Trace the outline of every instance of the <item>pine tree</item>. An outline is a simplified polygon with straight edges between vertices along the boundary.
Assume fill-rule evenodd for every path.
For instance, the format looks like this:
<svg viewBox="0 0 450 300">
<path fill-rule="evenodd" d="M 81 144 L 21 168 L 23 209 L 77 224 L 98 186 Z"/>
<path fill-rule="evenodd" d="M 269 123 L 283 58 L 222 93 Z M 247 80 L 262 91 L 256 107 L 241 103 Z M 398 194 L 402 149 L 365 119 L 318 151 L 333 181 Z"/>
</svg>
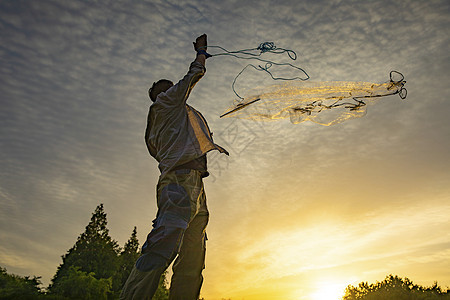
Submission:
<svg viewBox="0 0 450 300">
<path fill-rule="evenodd" d="M 121 265 L 120 269 L 121 277 L 121 286 L 124 285 L 135 263 L 139 256 L 139 242 L 137 238 L 137 230 L 136 226 L 135 226 L 129 239 L 125 244 L 120 256 Z"/>
<path fill-rule="evenodd" d="M 91 274 L 97 279 L 107 279 L 116 276 L 120 266 L 119 253 L 120 249 L 116 241 L 109 236 L 109 231 L 107 227 L 107 218 L 103 208 L 103 204 L 100 204 L 95 210 L 88 225 L 86 227 L 85 232 L 79 236 L 75 244 L 62 258 L 63 262 L 58 268 L 56 273 L 49 288 L 52 293 L 60 290 L 57 286 L 65 277 L 69 276 L 69 271 L 71 267 L 78 267 L 77 270 Z M 113 281 L 113 290 L 120 290 L 119 286 L 115 286 Z"/>
<path fill-rule="evenodd" d="M 134 266 L 136 261 L 140 255 L 139 248 L 139 242 L 137 238 L 137 230 L 135 226 L 129 239 L 125 244 L 123 249 L 120 255 L 121 261 L 121 268 L 120 270 L 122 278 L 121 279 L 121 285 L 122 287 L 125 283 Z M 162 275 L 157 289 L 153 298 L 155 300 L 167 300 L 168 296 L 167 279 L 166 280 L 167 270 Z"/>
<path fill-rule="evenodd" d="M 167 270 L 162 273 L 158 286 L 158 287 L 152 299 L 155 300 L 168 300 L 169 298 L 169 292 L 167 278 L 166 279 L 167 274 Z"/>
<path fill-rule="evenodd" d="M 0 299 L 39 299 L 42 295 L 39 286 L 41 284 L 40 277 L 33 276 L 33 279 L 28 276 L 24 276 L 24 277 L 12 274 L 8 274 L 6 269 L 0 266 Z"/>
<path fill-rule="evenodd" d="M 78 237 L 75 244 L 62 258 L 63 262 L 57 269 L 57 271 L 48 289 L 50 293 L 57 297 L 78 299 L 81 292 L 90 299 L 116 299 L 120 294 L 121 290 L 131 271 L 139 255 L 139 242 L 137 238 L 137 230 L 134 226 L 131 236 L 124 246 L 122 251 L 115 240 L 110 237 L 107 227 L 107 219 L 102 203 L 95 210 L 88 225 L 86 227 L 85 232 Z M 158 289 L 153 299 L 158 300 L 164 300 L 168 299 L 168 293 L 166 275 L 165 271 L 159 283 Z"/>
</svg>

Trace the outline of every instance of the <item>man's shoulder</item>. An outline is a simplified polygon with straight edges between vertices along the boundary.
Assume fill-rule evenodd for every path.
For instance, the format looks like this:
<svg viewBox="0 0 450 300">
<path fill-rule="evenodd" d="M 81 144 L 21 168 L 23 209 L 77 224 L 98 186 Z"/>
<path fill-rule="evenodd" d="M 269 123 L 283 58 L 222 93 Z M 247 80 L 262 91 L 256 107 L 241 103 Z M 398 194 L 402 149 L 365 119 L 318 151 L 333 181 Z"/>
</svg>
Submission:
<svg viewBox="0 0 450 300">
<path fill-rule="evenodd" d="M 173 106 L 167 105 L 163 102 L 156 101 L 150 106 L 147 121 L 149 123 L 155 124 L 158 123 L 171 123 L 177 119 L 182 120 L 184 115 L 187 117 L 189 109 L 188 105 L 178 106 Z"/>
</svg>

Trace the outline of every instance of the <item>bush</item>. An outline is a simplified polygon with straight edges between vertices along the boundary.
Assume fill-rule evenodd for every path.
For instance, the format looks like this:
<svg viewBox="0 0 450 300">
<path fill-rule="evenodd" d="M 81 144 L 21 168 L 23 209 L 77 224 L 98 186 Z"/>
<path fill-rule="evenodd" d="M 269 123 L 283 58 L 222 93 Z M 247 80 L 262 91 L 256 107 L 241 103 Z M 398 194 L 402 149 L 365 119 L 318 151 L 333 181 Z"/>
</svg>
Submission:
<svg viewBox="0 0 450 300">
<path fill-rule="evenodd" d="M 75 267 L 71 266 L 68 271 L 68 274 L 61 279 L 53 288 L 52 292 L 58 295 L 61 295 L 68 298 L 75 299 L 98 300 L 107 299 L 107 295 L 111 292 L 112 286 L 112 278 L 107 279 L 103 278 L 99 279 L 95 278 L 94 273 L 87 273 L 79 270 L 79 267 Z"/>
<path fill-rule="evenodd" d="M 23 277 L 16 275 L 11 274 L 7 274 L 7 269 L 0 267 L 0 299 L 4 300 L 9 299 L 37 299 L 41 294 L 39 286 L 41 284 L 40 277 L 35 277 L 31 278 L 27 276 Z"/>
<path fill-rule="evenodd" d="M 380 299 L 387 300 L 438 300 L 450 299 L 450 290 L 445 291 L 435 283 L 433 286 L 427 288 L 413 283 L 410 279 L 406 278 L 403 279 L 397 276 L 390 275 L 385 278 L 384 281 L 369 285 L 367 282 L 362 282 L 356 287 L 349 285 L 346 290 L 343 300 L 376 300 Z"/>
</svg>

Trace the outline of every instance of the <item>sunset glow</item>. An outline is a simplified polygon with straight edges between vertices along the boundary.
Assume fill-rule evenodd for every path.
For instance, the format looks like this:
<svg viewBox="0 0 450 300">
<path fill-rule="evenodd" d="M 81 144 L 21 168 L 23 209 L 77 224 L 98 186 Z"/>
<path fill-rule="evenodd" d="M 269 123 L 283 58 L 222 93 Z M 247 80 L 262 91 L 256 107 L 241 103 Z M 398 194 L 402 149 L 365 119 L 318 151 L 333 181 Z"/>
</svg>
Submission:
<svg viewBox="0 0 450 300">
<path fill-rule="evenodd" d="M 335 281 L 324 281 L 317 284 L 316 292 L 314 292 L 307 297 L 304 298 L 306 299 L 317 300 L 337 300 L 341 299 L 344 294 L 345 288 L 348 284 L 347 283 L 343 283 L 339 284 L 334 282 Z"/>
</svg>

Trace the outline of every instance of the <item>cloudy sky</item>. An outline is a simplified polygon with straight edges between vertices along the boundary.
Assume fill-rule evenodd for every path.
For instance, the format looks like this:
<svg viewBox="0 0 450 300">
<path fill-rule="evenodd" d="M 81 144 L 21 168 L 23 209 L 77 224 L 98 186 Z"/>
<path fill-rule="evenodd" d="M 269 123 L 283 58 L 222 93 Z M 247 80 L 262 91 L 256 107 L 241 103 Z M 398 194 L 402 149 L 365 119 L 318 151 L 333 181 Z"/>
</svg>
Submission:
<svg viewBox="0 0 450 300">
<path fill-rule="evenodd" d="M 148 155 L 143 139 L 149 103 L 147 92 L 149 85 L 160 78 L 179 80 L 195 56 L 191 44 L 199 34 L 208 33 L 209 45 L 217 45 L 233 50 L 252 48 L 268 40 L 279 46 L 295 50 L 299 56 L 295 63 L 306 70 L 313 81 L 347 81 L 386 82 L 391 69 L 405 74 L 408 97 L 404 101 L 396 96 L 387 97 L 370 107 L 366 116 L 330 127 L 309 123 L 294 125 L 287 120 L 267 123 L 218 117 L 235 99 L 231 86 L 234 77 L 248 63 L 228 57 L 213 57 L 207 61 L 207 73 L 192 92 L 189 102 L 206 116 L 218 142 L 232 153 L 228 159 L 214 154 L 209 155 L 211 175 L 205 182 L 211 214 L 203 296 L 207 299 L 336 299 L 345 286 L 363 281 L 376 282 L 393 273 L 427 286 L 437 280 L 441 286 L 450 286 L 450 105 L 448 97 L 450 90 L 450 5 L 448 1 L 241 1 L 106 1 L 0 1 L 0 265 L 17 274 L 41 276 L 47 285 L 61 261 L 61 256 L 72 246 L 89 221 L 92 212 L 99 203 L 105 203 L 111 236 L 123 245 L 137 225 L 139 240 L 143 242 L 156 212 L 155 187 L 159 174 L 156 162 Z M 260 75 L 248 73 L 243 80 L 251 80 Z"/>
</svg>

